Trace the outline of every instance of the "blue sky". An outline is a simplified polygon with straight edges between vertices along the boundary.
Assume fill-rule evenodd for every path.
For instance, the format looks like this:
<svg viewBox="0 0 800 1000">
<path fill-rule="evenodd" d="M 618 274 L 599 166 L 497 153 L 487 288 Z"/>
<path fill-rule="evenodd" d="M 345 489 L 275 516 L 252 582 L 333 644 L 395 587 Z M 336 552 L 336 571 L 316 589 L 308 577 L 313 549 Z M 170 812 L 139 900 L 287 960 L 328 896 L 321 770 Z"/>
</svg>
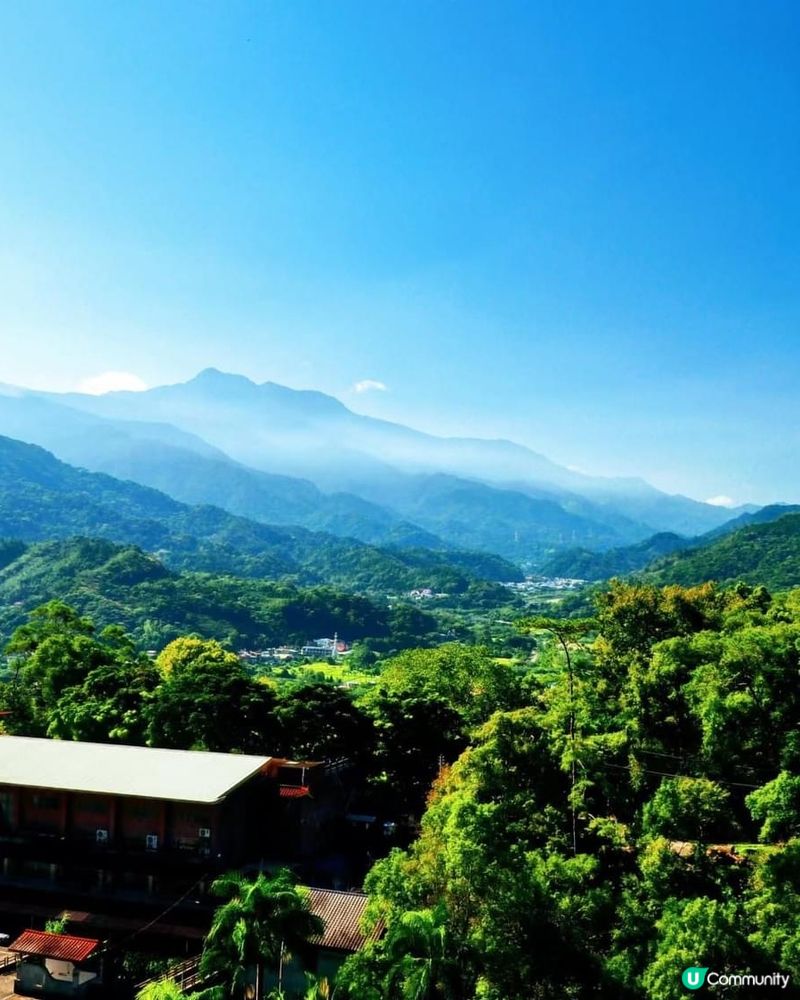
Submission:
<svg viewBox="0 0 800 1000">
<path fill-rule="evenodd" d="M 0 6 L 0 381 L 66 390 L 108 370 L 132 373 L 149 385 L 185 379 L 207 365 L 336 394 L 355 409 L 439 432 L 510 436 L 565 464 L 596 473 L 643 475 L 662 487 L 703 498 L 723 494 L 738 500 L 800 500 L 799 438 L 800 321 L 800 10 L 795 3 L 676 3 L 347 2 L 106 3 L 10 0 Z M 366 379 L 386 386 L 355 392 Z"/>
</svg>

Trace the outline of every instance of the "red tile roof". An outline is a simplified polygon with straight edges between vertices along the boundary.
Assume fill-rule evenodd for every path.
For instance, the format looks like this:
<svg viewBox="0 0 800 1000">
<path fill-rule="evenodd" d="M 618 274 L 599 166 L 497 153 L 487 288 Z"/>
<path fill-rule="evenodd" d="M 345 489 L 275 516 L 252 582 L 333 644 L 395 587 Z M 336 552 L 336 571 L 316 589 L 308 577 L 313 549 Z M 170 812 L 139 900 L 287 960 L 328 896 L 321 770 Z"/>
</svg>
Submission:
<svg viewBox="0 0 800 1000">
<path fill-rule="evenodd" d="M 9 946 L 9 950 L 27 955 L 39 956 L 73 962 L 82 962 L 101 944 L 99 940 L 86 938 L 63 934 L 55 934 L 42 931 L 30 930 L 24 932 Z"/>
<path fill-rule="evenodd" d="M 300 798 L 310 794 L 310 789 L 305 786 L 301 786 L 281 785 L 279 791 L 279 796 L 282 798 Z"/>
<path fill-rule="evenodd" d="M 362 931 L 360 925 L 368 900 L 365 894 L 358 892 L 349 892 L 309 887 L 311 911 L 325 922 L 325 929 L 322 935 L 312 938 L 312 942 L 321 947 L 342 951 L 353 952 L 359 951 L 367 941 L 378 939 L 384 930 L 381 923 L 367 937 Z"/>
</svg>

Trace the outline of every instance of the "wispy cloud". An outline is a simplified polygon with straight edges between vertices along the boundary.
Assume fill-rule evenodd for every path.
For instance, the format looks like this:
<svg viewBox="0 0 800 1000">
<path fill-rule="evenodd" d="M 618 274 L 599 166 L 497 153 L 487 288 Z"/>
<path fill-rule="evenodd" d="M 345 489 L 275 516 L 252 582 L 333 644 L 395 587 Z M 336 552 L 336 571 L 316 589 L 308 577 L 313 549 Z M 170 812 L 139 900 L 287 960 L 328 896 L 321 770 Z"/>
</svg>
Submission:
<svg viewBox="0 0 800 1000">
<path fill-rule="evenodd" d="M 719 495 L 706 499 L 706 503 L 714 506 L 723 507 L 734 507 L 736 504 L 735 500 L 726 495 Z"/>
<path fill-rule="evenodd" d="M 387 385 L 381 381 L 372 379 L 365 379 L 355 383 L 353 388 L 356 393 L 363 393 L 373 391 L 379 391 L 383 392 L 388 391 Z"/>
<path fill-rule="evenodd" d="M 100 395 L 111 392 L 120 391 L 144 391 L 149 387 L 143 380 L 133 373 L 117 371 L 109 371 L 83 379 L 78 386 L 78 392 L 93 395 Z"/>
</svg>

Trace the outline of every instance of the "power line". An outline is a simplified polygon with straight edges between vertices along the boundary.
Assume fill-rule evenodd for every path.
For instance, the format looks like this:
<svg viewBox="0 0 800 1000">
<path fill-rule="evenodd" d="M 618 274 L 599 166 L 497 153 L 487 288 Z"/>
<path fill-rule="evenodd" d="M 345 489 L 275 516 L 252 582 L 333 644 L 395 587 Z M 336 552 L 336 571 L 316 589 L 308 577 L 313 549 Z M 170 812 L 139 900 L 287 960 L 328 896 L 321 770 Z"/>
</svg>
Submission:
<svg viewBox="0 0 800 1000">
<path fill-rule="evenodd" d="M 601 763 L 607 767 L 620 770 L 637 771 L 664 777 L 684 777 L 704 779 L 719 784 L 752 789 L 757 789 L 762 787 L 761 785 L 749 783 L 732 781 L 716 778 L 712 778 L 706 775 L 694 775 L 677 772 L 665 772 L 643 767 L 635 767 L 631 765 L 616 764 L 602 759 Z"/>
</svg>

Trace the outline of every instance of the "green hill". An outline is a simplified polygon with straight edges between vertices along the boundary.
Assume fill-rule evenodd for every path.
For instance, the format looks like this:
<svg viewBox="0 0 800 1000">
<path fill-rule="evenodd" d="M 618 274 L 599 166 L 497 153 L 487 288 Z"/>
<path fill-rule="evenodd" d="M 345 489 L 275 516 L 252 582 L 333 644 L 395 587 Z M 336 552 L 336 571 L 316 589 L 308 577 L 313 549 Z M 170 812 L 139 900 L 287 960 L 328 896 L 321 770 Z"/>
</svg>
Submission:
<svg viewBox="0 0 800 1000">
<path fill-rule="evenodd" d="M 41 448 L 0 436 L 0 536 L 31 542 L 79 536 L 97 537 L 138 546 L 157 556 L 169 567 L 258 578 L 289 579 L 305 584 L 325 583 L 372 593 L 400 592 L 423 586 L 450 593 L 466 593 L 477 581 L 520 579 L 520 570 L 497 556 L 454 552 L 437 552 L 375 547 L 353 540 L 299 528 L 273 527 L 245 519 L 211 506 L 190 507 L 150 488 L 69 466 Z M 507 600 L 507 592 L 497 587 L 497 599 Z"/>
<path fill-rule="evenodd" d="M 694 541 L 672 533 L 660 533 L 636 544 L 612 549 L 602 552 L 595 552 L 580 548 L 570 549 L 555 555 L 542 566 L 540 572 L 546 576 L 598 581 L 626 575 L 640 570 L 658 558 L 692 546 Z"/>
<path fill-rule="evenodd" d="M 749 525 L 700 548 L 673 555 L 651 565 L 644 575 L 652 582 L 691 585 L 710 580 L 726 583 L 741 580 L 753 584 L 762 584 L 774 590 L 800 586 L 800 513 L 791 513 L 769 523 Z"/>
<path fill-rule="evenodd" d="M 28 612 L 46 601 L 59 598 L 91 617 L 98 626 L 121 624 L 145 647 L 159 647 L 176 636 L 194 632 L 238 645 L 259 646 L 301 642 L 336 632 L 345 639 L 394 638 L 400 642 L 397 625 L 401 618 L 406 631 L 410 623 L 422 636 L 436 627 L 435 620 L 415 609 L 404 609 L 404 617 L 369 599 L 326 587 L 300 588 L 290 584 L 225 576 L 171 571 L 154 557 L 133 546 L 120 546 L 101 539 L 80 538 L 27 545 L 0 543 L 0 603 L 0 638 L 7 640 L 14 628 L 25 621 Z"/>
</svg>

